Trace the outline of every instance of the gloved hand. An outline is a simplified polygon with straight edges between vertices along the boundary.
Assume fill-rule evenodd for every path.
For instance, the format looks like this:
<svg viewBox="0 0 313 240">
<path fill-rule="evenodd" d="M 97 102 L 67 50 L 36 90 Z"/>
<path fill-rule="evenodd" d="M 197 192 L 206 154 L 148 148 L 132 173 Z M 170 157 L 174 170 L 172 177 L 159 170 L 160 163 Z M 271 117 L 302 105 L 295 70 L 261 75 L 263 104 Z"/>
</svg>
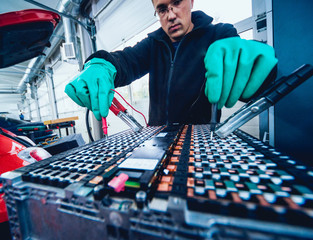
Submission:
<svg viewBox="0 0 313 240">
<path fill-rule="evenodd" d="M 93 112 L 97 120 L 101 121 L 101 117 L 107 117 L 110 106 L 114 97 L 114 92 L 110 91 L 110 89 L 114 89 L 114 81 L 116 73 L 116 68 L 109 62 L 103 59 L 99 58 L 93 58 L 84 65 L 84 68 L 80 74 L 72 81 L 66 85 L 65 92 L 74 102 L 83 107 L 86 107 Z"/>
<path fill-rule="evenodd" d="M 221 109 L 224 105 L 229 108 L 233 106 L 238 100 L 240 98 L 246 99 L 251 97 L 259 88 L 267 77 L 278 61 L 275 57 L 274 49 L 270 46 L 253 40 L 245 40 L 238 37 L 233 37 L 216 41 L 208 49 L 204 60 L 206 71 L 206 80 L 205 93 L 210 103 L 218 103 L 218 109 Z"/>
</svg>

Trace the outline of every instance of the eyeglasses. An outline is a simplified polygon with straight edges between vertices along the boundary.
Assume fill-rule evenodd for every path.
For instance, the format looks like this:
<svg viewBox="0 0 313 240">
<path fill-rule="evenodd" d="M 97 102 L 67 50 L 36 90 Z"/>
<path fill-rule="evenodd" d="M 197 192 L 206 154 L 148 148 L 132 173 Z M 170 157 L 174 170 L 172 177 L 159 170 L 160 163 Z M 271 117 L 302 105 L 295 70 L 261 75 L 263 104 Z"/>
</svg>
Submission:
<svg viewBox="0 0 313 240">
<path fill-rule="evenodd" d="M 170 4 L 167 6 L 163 6 L 157 7 L 159 8 L 155 11 L 154 16 L 156 16 L 156 13 L 160 19 L 166 17 L 170 10 L 176 13 L 177 10 L 182 7 L 182 4 L 183 0 L 176 0 L 174 1 Z"/>
</svg>

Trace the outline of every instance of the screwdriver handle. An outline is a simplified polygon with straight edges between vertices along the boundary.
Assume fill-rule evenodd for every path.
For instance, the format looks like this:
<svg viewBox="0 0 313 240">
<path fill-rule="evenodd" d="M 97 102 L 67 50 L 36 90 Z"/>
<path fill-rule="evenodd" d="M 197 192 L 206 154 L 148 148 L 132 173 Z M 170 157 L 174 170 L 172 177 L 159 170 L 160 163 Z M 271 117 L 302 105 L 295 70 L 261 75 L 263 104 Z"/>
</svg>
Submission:
<svg viewBox="0 0 313 240">
<path fill-rule="evenodd" d="M 217 103 L 212 103 L 211 106 L 211 118 L 210 125 L 211 131 L 215 131 L 215 127 L 217 123 L 217 114 L 218 110 L 217 107 Z"/>
</svg>

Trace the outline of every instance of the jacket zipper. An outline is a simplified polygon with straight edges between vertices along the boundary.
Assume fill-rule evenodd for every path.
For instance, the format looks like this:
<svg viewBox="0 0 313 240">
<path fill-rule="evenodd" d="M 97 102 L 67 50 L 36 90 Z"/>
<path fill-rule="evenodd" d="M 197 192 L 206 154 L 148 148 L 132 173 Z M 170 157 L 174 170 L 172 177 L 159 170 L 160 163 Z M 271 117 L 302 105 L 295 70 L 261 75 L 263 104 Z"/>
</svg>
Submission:
<svg viewBox="0 0 313 240">
<path fill-rule="evenodd" d="M 166 125 L 170 124 L 169 123 L 168 114 L 169 116 L 169 100 L 170 88 L 170 84 L 172 80 L 173 71 L 174 69 L 174 65 L 176 58 L 177 53 L 182 41 L 181 39 L 181 41 L 178 45 L 175 51 L 174 58 L 172 58 L 172 53 L 170 47 L 169 47 L 166 42 L 165 44 L 170 53 L 170 59 L 171 63 L 170 67 L 169 76 L 167 84 L 167 88 L 166 103 Z"/>
<path fill-rule="evenodd" d="M 194 29 L 193 31 L 189 33 L 185 36 L 183 38 L 178 45 L 175 51 L 174 57 L 172 60 L 172 53 L 170 48 L 167 43 L 163 40 L 162 41 L 166 46 L 169 51 L 170 55 L 170 61 L 171 63 L 169 75 L 167 86 L 166 109 L 166 125 L 170 124 L 169 123 L 168 117 L 169 109 L 168 110 L 169 104 L 170 84 L 172 80 L 173 71 L 177 53 L 179 48 L 181 44 L 186 38 L 189 35 L 193 34 L 198 29 Z"/>
</svg>

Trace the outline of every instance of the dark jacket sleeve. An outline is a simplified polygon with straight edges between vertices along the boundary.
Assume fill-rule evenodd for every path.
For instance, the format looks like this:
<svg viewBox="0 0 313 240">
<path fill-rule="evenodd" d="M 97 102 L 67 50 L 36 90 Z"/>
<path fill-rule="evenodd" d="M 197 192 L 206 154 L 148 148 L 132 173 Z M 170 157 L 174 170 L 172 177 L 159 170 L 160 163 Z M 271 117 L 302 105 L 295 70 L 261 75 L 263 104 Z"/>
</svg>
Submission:
<svg viewBox="0 0 313 240">
<path fill-rule="evenodd" d="M 149 72 L 150 65 L 151 41 L 149 38 L 145 38 L 145 39 L 138 43 L 133 47 L 126 47 L 123 51 L 109 52 L 102 50 L 98 51 L 87 58 L 85 62 L 87 62 L 91 59 L 96 57 L 97 58 L 102 58 L 110 62 L 116 67 L 117 73 L 115 80 L 115 87 L 119 87 L 127 85 Z"/>
<path fill-rule="evenodd" d="M 215 25 L 215 40 L 223 39 L 226 38 L 231 37 L 235 37 L 239 36 L 236 29 L 232 24 L 224 23 L 219 23 Z"/>
</svg>

